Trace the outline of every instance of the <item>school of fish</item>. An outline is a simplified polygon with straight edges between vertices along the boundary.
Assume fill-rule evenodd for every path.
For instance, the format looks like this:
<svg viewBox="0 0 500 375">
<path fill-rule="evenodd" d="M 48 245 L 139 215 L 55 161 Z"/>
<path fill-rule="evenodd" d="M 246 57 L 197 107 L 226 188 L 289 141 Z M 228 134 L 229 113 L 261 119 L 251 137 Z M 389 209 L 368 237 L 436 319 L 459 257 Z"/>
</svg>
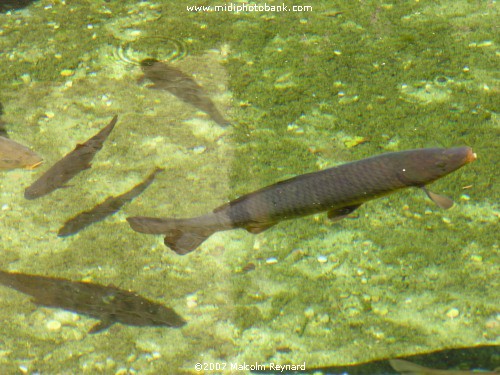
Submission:
<svg viewBox="0 0 500 375">
<path fill-rule="evenodd" d="M 477 157 L 469 146 L 450 148 L 426 148 L 387 153 L 294 177 L 243 195 L 216 208 L 212 212 L 189 218 L 156 218 L 144 216 L 127 217 L 127 221 L 133 230 L 142 233 L 164 235 L 164 244 L 181 256 L 194 251 L 215 232 L 241 228 L 253 234 L 261 233 L 283 221 L 325 212 L 330 220 L 337 221 L 346 217 L 368 201 L 385 196 L 406 188 L 414 187 L 422 189 L 433 202 L 445 210 L 453 205 L 452 199 L 429 191 L 427 185 L 474 161 Z M 138 326 L 164 326 L 180 328 L 187 322 L 171 308 L 143 297 L 136 293 L 110 286 L 46 276 L 0 270 L 0 284 L 30 295 L 36 305 L 63 309 L 92 317 L 100 321 L 88 331 L 92 333 L 101 332 L 116 323 Z M 208 115 L 219 126 L 231 125 L 203 89 L 191 76 L 168 64 L 154 59 L 145 59 L 140 62 L 143 75 L 137 82 L 147 84 L 146 88 L 165 91 Z M 119 117 L 115 114 L 110 122 L 96 134 L 76 147 L 50 167 L 25 189 L 24 197 L 28 200 L 38 199 L 66 186 L 70 180 L 91 167 L 91 161 L 101 149 L 117 123 Z M 109 197 L 99 204 L 68 219 L 58 231 L 59 238 L 73 235 L 115 213 L 145 190 L 164 169 L 157 167 L 141 182 L 123 194 Z M 43 162 L 42 157 L 27 147 L 9 138 L 7 133 L 8 125 L 0 119 L 0 170 L 38 168 Z M 393 359 L 388 362 L 399 373 L 408 375 L 471 374 L 469 371 L 438 370 L 425 367 L 400 359 Z M 13 1 L 0 6 L 0 10 L 11 9 L 15 6 Z M 0 102 L 0 116 L 4 113 Z M 483 374 L 499 374 L 495 371 Z"/>
</svg>

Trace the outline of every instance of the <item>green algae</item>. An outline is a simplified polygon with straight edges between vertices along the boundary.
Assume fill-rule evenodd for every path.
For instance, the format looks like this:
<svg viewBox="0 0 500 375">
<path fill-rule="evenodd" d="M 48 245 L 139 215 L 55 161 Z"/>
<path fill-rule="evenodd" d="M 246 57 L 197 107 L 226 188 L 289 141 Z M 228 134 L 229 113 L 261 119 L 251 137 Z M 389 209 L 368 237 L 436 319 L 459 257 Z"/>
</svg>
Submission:
<svg viewBox="0 0 500 375">
<path fill-rule="evenodd" d="M 9 172 L 2 182 L 2 196 L 8 207 L 2 211 L 2 238 L 6 253 L 2 267 L 78 280 L 85 278 L 130 288 L 177 309 L 189 322 L 182 330 L 116 327 L 99 336 L 85 334 L 93 322 L 85 317 L 57 332 L 47 332 L 45 324 L 55 310 L 35 308 L 15 293 L 2 287 L 2 299 L 8 302 L 1 316 L 16 323 L 3 329 L 8 354 L 0 356 L 2 367 L 13 372 L 21 365 L 40 372 L 114 372 L 132 368 L 141 373 L 165 373 L 174 368 L 190 373 L 196 361 L 251 360 L 262 363 L 274 357 L 285 363 L 307 361 L 308 367 L 347 363 L 456 346 L 498 342 L 498 330 L 485 327 L 499 312 L 495 302 L 498 255 L 498 189 L 495 185 L 498 127 L 495 29 L 496 9 L 484 2 L 416 2 L 385 4 L 344 2 L 335 6 L 344 13 L 328 18 L 329 4 L 318 1 L 312 13 L 240 14 L 192 13 L 170 2 L 80 1 L 69 3 L 41 1 L 27 10 L 2 16 L 2 98 L 10 130 L 41 150 L 50 164 L 105 123 L 112 114 L 119 113 L 119 124 L 89 171 L 83 172 L 73 187 L 36 202 L 22 201 L 22 193 L 36 173 Z M 331 224 L 322 216 L 285 222 L 256 237 L 242 231 L 217 234 L 190 256 L 179 257 L 165 249 L 160 239 L 131 232 L 123 219 L 129 215 L 188 216 L 207 212 L 231 198 L 291 176 L 374 155 L 395 146 L 399 149 L 433 146 L 472 145 L 479 160 L 431 186 L 434 191 L 454 197 L 458 205 L 448 212 L 440 211 L 417 189 L 366 204 L 353 219 Z M 232 93 L 230 130 L 221 133 L 202 122 L 188 122 L 193 111 L 167 96 L 141 88 L 135 83 L 140 73 L 110 55 L 130 36 L 129 30 L 140 30 L 143 36 L 163 36 L 180 40 L 190 52 L 174 64 L 204 81 L 208 93 L 219 95 L 221 85 Z M 156 165 L 169 167 L 143 195 L 115 216 L 67 240 L 54 236 L 63 220 L 140 181 Z M 406 100 L 401 85 L 425 89 L 423 82 L 435 85 L 439 77 L 448 77 L 446 97 L 437 102 L 431 92 L 426 102 Z M 370 141 L 349 149 L 342 139 L 359 135 Z M 155 54 L 154 43 L 136 43 L 142 54 Z M 463 186 L 469 186 L 470 201 L 458 201 Z M 256 269 L 243 274 L 238 271 L 251 261 Z M 459 316 L 451 320 L 445 313 L 458 308 Z M 220 50 L 220 59 L 207 54 L 207 50 Z M 60 75 L 65 68 L 74 71 L 74 77 Z M 200 145 L 207 149 L 199 155 L 191 151 Z M 287 346 L 292 351 L 279 354 L 277 348 Z M 230 46 L 227 56 L 221 56 L 224 45 Z M 187 295 L 193 298 L 194 306 L 187 306 Z M 217 95 L 217 106 L 228 105 Z M 50 33 L 49 44 L 41 29 Z"/>
</svg>

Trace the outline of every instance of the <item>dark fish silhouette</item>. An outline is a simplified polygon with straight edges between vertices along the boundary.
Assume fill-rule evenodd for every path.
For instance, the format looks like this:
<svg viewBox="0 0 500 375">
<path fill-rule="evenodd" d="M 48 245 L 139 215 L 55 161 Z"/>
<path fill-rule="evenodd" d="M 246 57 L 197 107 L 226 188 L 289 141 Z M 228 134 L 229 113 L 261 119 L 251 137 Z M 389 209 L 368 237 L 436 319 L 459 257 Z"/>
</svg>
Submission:
<svg viewBox="0 0 500 375">
<path fill-rule="evenodd" d="M 5 126 L 5 122 L 0 118 L 0 136 L 7 138 L 8 138 L 7 130 L 6 130 Z M 3 106 L 1 102 L 0 104 L 0 115 L 1 117 L 4 113 Z"/>
<path fill-rule="evenodd" d="M 59 188 L 64 187 L 65 183 L 72 179 L 76 175 L 80 172 L 91 167 L 90 162 L 98 151 L 102 148 L 104 142 L 114 127 L 117 121 L 117 116 L 115 115 L 109 124 L 94 136 L 82 144 L 78 144 L 74 150 L 69 153 L 51 167 L 38 179 L 30 186 L 25 191 L 24 195 L 26 199 L 35 199 L 48 194 Z"/>
<path fill-rule="evenodd" d="M 146 59 L 141 61 L 142 69 L 144 73 L 144 77 L 140 81 L 146 79 L 150 80 L 154 85 L 150 88 L 157 89 L 166 90 L 185 102 L 192 105 L 197 108 L 206 113 L 218 124 L 222 126 L 226 126 L 230 124 L 220 113 L 209 97 L 205 94 L 203 90 L 191 77 L 179 70 L 166 64 L 153 59 Z"/>
<path fill-rule="evenodd" d="M 4 12 L 10 10 L 15 10 L 23 8 L 27 6 L 36 1 L 37 0 L 1 0 L 0 3 L 0 12 Z"/>
<path fill-rule="evenodd" d="M 33 169 L 42 164 L 43 160 L 40 156 L 27 147 L 8 138 L 0 136 L 0 170 L 6 170 L 20 168 Z"/>
<path fill-rule="evenodd" d="M 58 308 L 89 316 L 101 321 L 92 327 L 89 333 L 95 333 L 106 329 L 115 323 L 119 323 L 137 326 L 159 326 L 182 327 L 186 322 L 172 309 L 147 299 L 135 293 L 120 289 L 113 286 L 105 286 L 98 284 L 83 282 L 76 282 L 65 279 L 18 273 L 11 273 L 0 270 L 0 284 L 7 286 L 34 297 L 33 303 L 42 306 Z"/>
<path fill-rule="evenodd" d="M 153 181 L 156 175 L 164 169 L 156 168 L 144 181 L 137 185 L 127 192 L 116 197 L 112 196 L 88 211 L 82 212 L 67 221 L 58 233 L 59 237 L 67 236 L 75 234 L 93 223 L 103 220 L 106 217 L 115 213 L 125 204 L 129 202 L 144 191 Z"/>
<path fill-rule="evenodd" d="M 424 186 L 475 160 L 476 156 L 468 146 L 448 149 L 439 148 L 411 150 L 384 154 L 320 171 L 302 175 L 269 186 L 243 196 L 217 208 L 211 213 L 192 218 L 180 219 L 137 217 L 128 217 L 127 221 L 134 230 L 143 233 L 165 235 L 165 244 L 179 254 L 185 254 L 194 250 L 214 232 L 239 228 L 243 228 L 254 234 L 262 232 L 281 221 L 327 211 L 329 219 L 340 220 L 361 206 L 364 202 L 381 197 L 407 187 L 421 187 L 438 206 L 446 209 L 452 206 L 452 200 L 428 191 Z"/>
<path fill-rule="evenodd" d="M 434 369 L 418 365 L 408 361 L 399 359 L 393 359 L 388 361 L 392 367 L 402 375 L 474 375 L 472 374 L 491 375 L 500 374 L 500 372 L 496 370 L 494 371 L 478 371 L 456 370 L 444 370 Z"/>
</svg>

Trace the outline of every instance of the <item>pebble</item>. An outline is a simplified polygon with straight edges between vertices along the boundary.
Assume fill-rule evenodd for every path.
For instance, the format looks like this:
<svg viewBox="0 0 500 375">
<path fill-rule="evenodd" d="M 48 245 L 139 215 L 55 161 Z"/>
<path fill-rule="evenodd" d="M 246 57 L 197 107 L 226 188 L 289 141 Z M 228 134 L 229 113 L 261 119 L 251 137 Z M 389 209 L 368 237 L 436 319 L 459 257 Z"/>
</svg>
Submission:
<svg viewBox="0 0 500 375">
<path fill-rule="evenodd" d="M 74 71 L 70 69 L 65 69 L 60 72 L 60 74 L 61 76 L 66 77 L 72 76 L 74 73 Z"/>
<path fill-rule="evenodd" d="M 442 220 L 445 224 L 451 224 L 451 219 L 447 218 L 448 217 L 443 217 Z"/>
<path fill-rule="evenodd" d="M 471 255 L 470 259 L 474 262 L 479 263 L 481 263 L 483 260 L 482 256 L 478 255 Z"/>
<path fill-rule="evenodd" d="M 321 263 L 326 263 L 328 260 L 329 259 L 325 256 L 321 255 L 317 257 L 318 262 Z"/>
<path fill-rule="evenodd" d="M 272 265 L 272 264 L 276 264 L 278 262 L 277 258 L 273 257 L 269 257 L 271 258 L 266 259 L 266 263 Z"/>
<path fill-rule="evenodd" d="M 161 358 L 161 353 L 160 353 L 156 351 L 152 353 L 151 352 L 151 356 L 153 360 L 156 360 Z"/>
<path fill-rule="evenodd" d="M 257 239 L 255 239 L 253 246 L 253 250 L 258 251 L 256 250 L 260 250 L 261 244 L 259 240 Z"/>
<path fill-rule="evenodd" d="M 385 333 L 381 331 L 376 330 L 372 332 L 372 334 L 376 339 L 381 340 L 385 339 Z"/>
<path fill-rule="evenodd" d="M 355 317 L 361 314 L 361 311 L 358 309 L 354 307 L 350 307 L 345 310 L 348 317 Z"/>
<path fill-rule="evenodd" d="M 385 316 L 387 315 L 389 311 L 387 307 L 382 307 L 380 308 L 374 308 L 373 311 L 376 314 L 380 316 Z"/>
<path fill-rule="evenodd" d="M 456 308 L 452 308 L 445 314 L 451 319 L 453 319 L 459 316 L 459 310 Z"/>
<path fill-rule="evenodd" d="M 205 146 L 196 146 L 198 147 L 194 147 L 192 150 L 194 154 L 203 154 L 201 153 L 205 152 L 206 148 Z"/>
<path fill-rule="evenodd" d="M 495 329 L 499 328 L 500 325 L 499 320 L 500 320 L 497 316 L 497 318 L 491 318 L 486 321 L 485 326 L 488 329 Z"/>
<path fill-rule="evenodd" d="M 67 311 L 58 311 L 54 313 L 53 317 L 62 324 L 72 325 L 80 319 L 80 315 Z"/>
<path fill-rule="evenodd" d="M 21 79 L 23 82 L 23 83 L 27 84 L 31 83 L 31 76 L 27 73 L 21 75 Z"/>
<path fill-rule="evenodd" d="M 481 42 L 476 45 L 476 46 L 480 48 L 483 47 L 489 47 L 493 45 L 493 41 L 489 40 L 488 40 Z"/>
<path fill-rule="evenodd" d="M 62 326 L 61 322 L 60 322 L 56 320 L 49 320 L 46 324 L 47 329 L 50 331 L 55 332 L 60 330 Z"/>
<path fill-rule="evenodd" d="M 312 307 L 308 307 L 310 308 L 305 309 L 304 313 L 305 317 L 310 319 L 311 318 L 314 316 L 314 309 Z"/>
<path fill-rule="evenodd" d="M 159 352 L 161 348 L 159 344 L 156 342 L 152 340 L 143 339 L 143 340 L 140 339 L 136 341 L 136 347 L 144 352 L 149 353 Z"/>
<path fill-rule="evenodd" d="M 186 298 L 186 304 L 188 308 L 194 308 L 198 306 L 197 301 L 197 296 L 193 294 L 192 295 L 188 295 Z"/>
</svg>

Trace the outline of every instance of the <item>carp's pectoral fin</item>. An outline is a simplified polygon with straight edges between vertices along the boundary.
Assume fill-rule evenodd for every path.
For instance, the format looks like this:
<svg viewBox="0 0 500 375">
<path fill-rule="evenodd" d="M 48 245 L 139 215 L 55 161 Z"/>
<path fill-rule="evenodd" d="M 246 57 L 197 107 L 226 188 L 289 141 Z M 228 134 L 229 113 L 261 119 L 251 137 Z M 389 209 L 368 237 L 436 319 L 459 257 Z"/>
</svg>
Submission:
<svg viewBox="0 0 500 375">
<path fill-rule="evenodd" d="M 204 231 L 201 229 L 197 232 L 192 230 L 190 231 L 185 231 L 177 229 L 172 231 L 164 237 L 164 244 L 175 252 L 180 255 L 184 255 L 194 250 L 210 236 L 214 231 Z"/>
<path fill-rule="evenodd" d="M 422 188 L 429 198 L 437 205 L 441 208 L 444 209 L 448 209 L 452 207 L 454 203 L 453 200 L 448 197 L 434 193 L 430 191 L 427 188 L 423 187 Z"/>
<path fill-rule="evenodd" d="M 106 318 L 100 321 L 99 322 L 92 326 L 88 333 L 90 333 L 92 334 L 101 332 L 109 327 L 114 324 L 114 321 L 111 320 Z"/>
<path fill-rule="evenodd" d="M 276 224 L 275 222 L 271 223 L 260 223 L 255 222 L 248 224 L 244 229 L 253 234 L 258 234 L 268 229 Z"/>
<path fill-rule="evenodd" d="M 334 222 L 344 219 L 346 217 L 362 205 L 360 204 L 358 205 L 347 206 L 343 207 L 334 209 L 328 211 L 327 215 L 328 219 L 329 219 Z"/>
<path fill-rule="evenodd" d="M 429 368 L 418 365 L 411 362 L 399 359 L 392 359 L 388 361 L 393 368 L 393 369 L 401 373 L 402 374 L 426 374 L 435 371 Z"/>
</svg>

